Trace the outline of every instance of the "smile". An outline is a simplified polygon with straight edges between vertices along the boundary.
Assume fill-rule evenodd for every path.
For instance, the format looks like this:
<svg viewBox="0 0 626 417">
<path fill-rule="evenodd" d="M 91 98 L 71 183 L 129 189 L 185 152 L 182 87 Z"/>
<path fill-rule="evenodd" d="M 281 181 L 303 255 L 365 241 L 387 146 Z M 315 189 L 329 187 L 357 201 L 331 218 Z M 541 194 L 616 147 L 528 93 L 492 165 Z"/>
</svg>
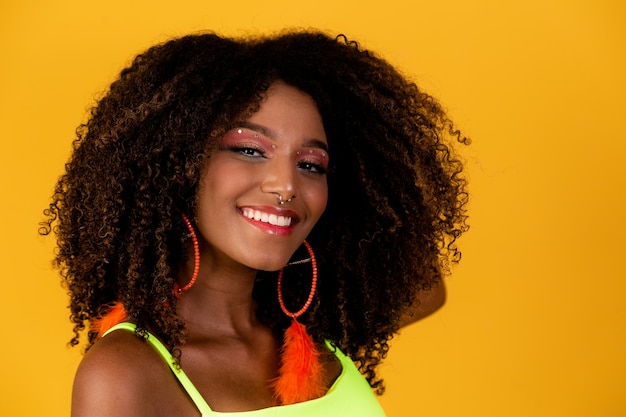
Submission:
<svg viewBox="0 0 626 417">
<path fill-rule="evenodd" d="M 291 225 L 292 219 L 291 217 L 283 216 L 274 214 L 270 214 L 262 211 L 249 208 L 244 208 L 241 213 L 246 217 L 253 220 L 258 221 L 269 224 L 275 226 L 287 227 Z"/>
</svg>

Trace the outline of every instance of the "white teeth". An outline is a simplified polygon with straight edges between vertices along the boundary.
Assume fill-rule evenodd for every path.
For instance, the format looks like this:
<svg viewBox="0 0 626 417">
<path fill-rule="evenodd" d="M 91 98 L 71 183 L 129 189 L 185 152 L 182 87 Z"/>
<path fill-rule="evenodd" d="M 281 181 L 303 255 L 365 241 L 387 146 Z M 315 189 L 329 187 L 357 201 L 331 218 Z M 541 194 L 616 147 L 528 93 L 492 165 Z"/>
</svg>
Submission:
<svg viewBox="0 0 626 417">
<path fill-rule="evenodd" d="M 246 207 L 243 211 L 243 215 L 247 217 L 247 218 L 277 226 L 290 226 L 292 219 L 291 217 L 281 216 L 273 214 L 269 214 L 258 210 L 254 210 Z"/>
</svg>

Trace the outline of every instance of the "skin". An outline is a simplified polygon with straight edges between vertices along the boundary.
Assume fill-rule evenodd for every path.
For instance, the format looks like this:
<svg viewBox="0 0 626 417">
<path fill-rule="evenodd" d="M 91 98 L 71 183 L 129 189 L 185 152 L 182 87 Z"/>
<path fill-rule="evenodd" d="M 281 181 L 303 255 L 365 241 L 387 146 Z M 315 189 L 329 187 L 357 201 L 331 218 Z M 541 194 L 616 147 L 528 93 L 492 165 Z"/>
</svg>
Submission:
<svg viewBox="0 0 626 417">
<path fill-rule="evenodd" d="M 280 342 L 271 331 L 257 320 L 252 293 L 257 270 L 277 270 L 284 266 L 312 229 L 324 211 L 328 195 L 325 169 L 331 156 L 321 117 L 316 105 L 309 95 L 282 83 L 276 83 L 269 89 L 259 110 L 240 126 L 226 133 L 205 167 L 199 191 L 196 218 L 201 258 L 200 276 L 191 290 L 185 293 L 177 305 L 179 315 L 185 320 L 190 336 L 188 342 L 181 347 L 182 367 L 214 411 L 243 411 L 270 407 L 276 404 L 267 382 L 278 375 Z M 167 366 L 153 349 L 130 332 L 117 331 L 100 340 L 86 354 L 77 371 L 72 402 L 72 417 L 137 416 L 198 416 L 198 412 Z M 442 283 L 432 291 L 421 295 L 419 307 L 401 323 L 406 325 L 435 311 L 443 302 L 445 294 Z M 322 358 L 325 385 L 329 388 L 342 370 L 333 354 L 327 353 Z M 276 226 L 248 218 L 253 211 L 291 218 L 291 225 Z M 194 264 L 189 263 L 182 268 L 178 281 L 182 287 L 189 279 Z M 278 195 L 290 201 L 280 205 Z"/>
</svg>

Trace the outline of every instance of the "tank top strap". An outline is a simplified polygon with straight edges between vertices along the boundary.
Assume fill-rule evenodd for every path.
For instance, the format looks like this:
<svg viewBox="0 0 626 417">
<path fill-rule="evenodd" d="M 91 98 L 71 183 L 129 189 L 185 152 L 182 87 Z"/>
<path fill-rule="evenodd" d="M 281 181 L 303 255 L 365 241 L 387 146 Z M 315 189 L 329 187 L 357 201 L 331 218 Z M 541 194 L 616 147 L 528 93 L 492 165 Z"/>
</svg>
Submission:
<svg viewBox="0 0 626 417">
<path fill-rule="evenodd" d="M 234 412 L 218 412 L 211 410 L 207 403 L 171 354 L 157 337 L 146 331 L 146 339 L 165 361 L 203 417 L 285 417 L 289 416 L 310 417 L 323 415 L 331 417 L 385 417 L 384 412 L 373 394 L 369 385 L 355 366 L 351 359 L 330 341 L 326 341 L 326 346 L 340 361 L 342 368 L 342 372 L 325 395 L 320 398 L 299 403 L 281 406 L 275 406 L 257 410 Z M 137 328 L 133 323 L 125 322 L 112 327 L 105 335 L 113 331 L 121 329 L 134 332 Z"/>
<path fill-rule="evenodd" d="M 146 331 L 146 339 L 160 355 L 167 364 L 174 374 L 203 417 L 215 415 L 204 399 L 188 377 L 180 367 L 176 360 L 163 344 L 157 337 Z M 135 332 L 136 328 L 135 324 L 128 322 L 123 322 L 114 326 L 105 333 L 103 337 L 112 332 L 119 329 Z"/>
</svg>

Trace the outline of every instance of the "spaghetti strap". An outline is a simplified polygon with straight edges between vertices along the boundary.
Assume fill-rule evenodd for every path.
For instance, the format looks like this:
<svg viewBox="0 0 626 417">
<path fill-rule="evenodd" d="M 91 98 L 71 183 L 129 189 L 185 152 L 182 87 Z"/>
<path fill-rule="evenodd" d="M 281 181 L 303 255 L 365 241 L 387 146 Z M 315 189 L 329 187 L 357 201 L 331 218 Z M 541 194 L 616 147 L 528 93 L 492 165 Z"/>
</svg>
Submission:
<svg viewBox="0 0 626 417">
<path fill-rule="evenodd" d="M 183 388 L 203 417 L 289 417 L 293 416 L 304 417 L 317 417 L 322 415 L 329 417 L 385 417 L 384 412 L 373 394 L 369 385 L 359 372 L 350 358 L 328 340 L 325 345 L 337 358 L 341 362 L 342 369 L 341 373 L 325 395 L 319 398 L 303 402 L 281 406 L 274 406 L 256 410 L 232 412 L 223 412 L 213 411 L 171 354 L 157 337 L 146 331 L 146 339 L 154 348 L 167 364 L 178 380 Z M 117 325 L 108 330 L 105 335 L 113 331 L 121 329 L 134 332 L 136 328 L 136 324 L 125 322 Z"/>
<path fill-rule="evenodd" d="M 159 339 L 150 333 L 146 331 L 146 339 L 155 349 L 164 360 L 170 368 L 192 401 L 203 417 L 215 415 L 197 389 L 188 377 L 180 367 L 175 359 Z M 105 333 L 104 336 L 116 330 L 122 329 L 133 332 L 136 330 L 136 325 L 129 322 L 123 322 L 114 326 Z"/>
</svg>

